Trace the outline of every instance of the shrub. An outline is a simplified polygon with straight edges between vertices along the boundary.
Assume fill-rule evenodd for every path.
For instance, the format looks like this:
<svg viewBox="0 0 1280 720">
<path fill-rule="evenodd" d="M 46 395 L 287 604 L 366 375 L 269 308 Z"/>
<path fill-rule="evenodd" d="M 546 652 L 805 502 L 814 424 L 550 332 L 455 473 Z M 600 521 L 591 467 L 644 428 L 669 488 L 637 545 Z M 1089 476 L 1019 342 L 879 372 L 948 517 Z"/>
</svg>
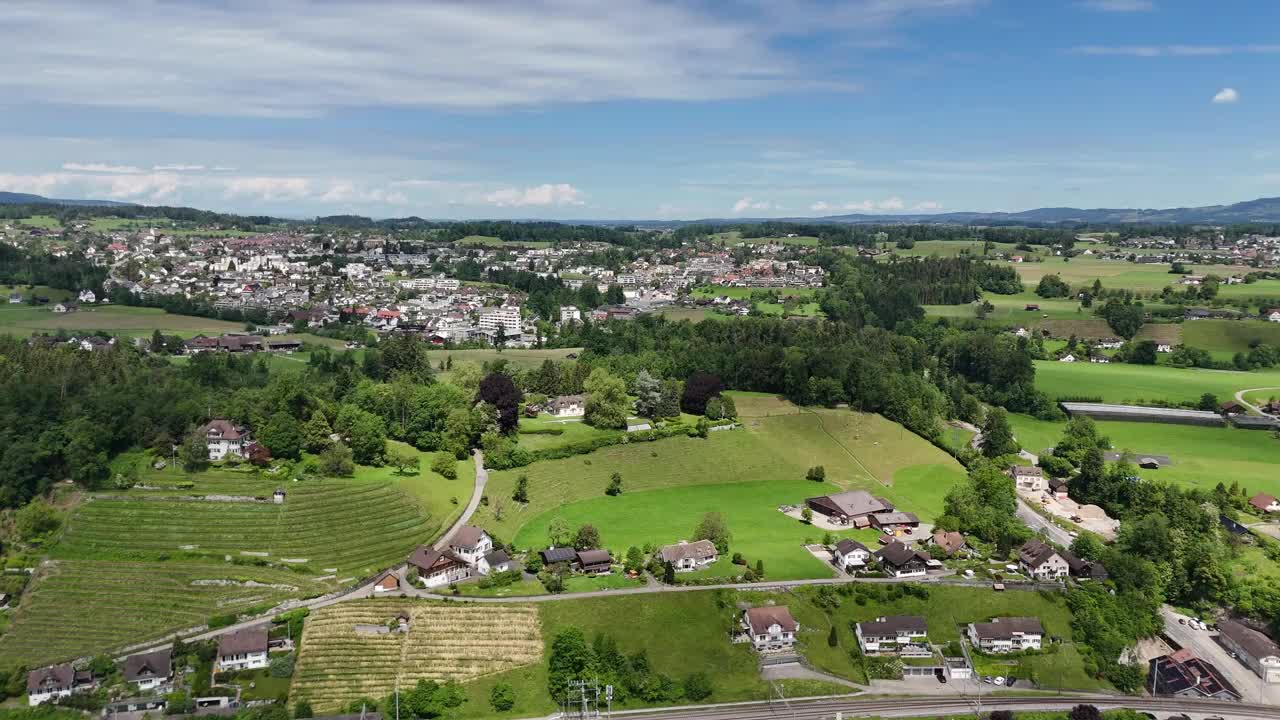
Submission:
<svg viewBox="0 0 1280 720">
<path fill-rule="evenodd" d="M 502 712 L 511 710 L 515 704 L 515 699 L 513 687 L 508 683 L 500 682 L 493 687 L 490 694 L 490 702 L 491 706 L 495 711 Z"/>
<path fill-rule="evenodd" d="M 825 467 L 820 465 L 818 466 L 810 467 L 806 475 L 806 479 L 817 482 L 825 482 Z"/>
<path fill-rule="evenodd" d="M 230 614 L 223 614 L 211 616 L 206 623 L 209 629 L 217 629 L 229 626 L 235 623 L 238 616 L 234 613 Z"/>
<path fill-rule="evenodd" d="M 713 688 L 710 679 L 705 673 L 699 672 L 695 672 L 686 677 L 683 684 L 684 693 L 686 698 L 693 701 L 700 701 L 709 698 L 713 693 Z"/>
<path fill-rule="evenodd" d="M 295 663 L 295 656 L 291 653 L 275 657 L 270 660 L 268 672 L 271 677 L 280 678 L 284 678 L 291 677 L 294 671 Z"/>
</svg>

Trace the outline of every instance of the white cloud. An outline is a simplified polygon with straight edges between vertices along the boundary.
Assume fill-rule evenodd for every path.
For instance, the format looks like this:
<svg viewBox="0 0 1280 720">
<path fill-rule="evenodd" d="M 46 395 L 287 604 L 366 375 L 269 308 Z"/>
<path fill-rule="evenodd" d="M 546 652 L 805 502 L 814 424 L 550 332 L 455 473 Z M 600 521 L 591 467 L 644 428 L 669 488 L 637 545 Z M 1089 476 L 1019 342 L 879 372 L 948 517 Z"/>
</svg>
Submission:
<svg viewBox="0 0 1280 720">
<path fill-rule="evenodd" d="M 905 202 L 900 198 L 896 197 L 892 197 L 877 203 L 877 209 L 893 211 L 902 210 L 905 206 Z"/>
<path fill-rule="evenodd" d="M 772 208 L 771 202 L 754 200 L 752 198 L 744 196 L 734 203 L 732 207 L 732 212 L 738 214 L 748 210 L 767 210 Z"/>
<path fill-rule="evenodd" d="M 867 212 L 873 210 L 875 206 L 875 202 L 868 200 L 862 200 L 864 201 L 839 203 L 829 203 L 825 201 L 819 201 L 812 204 L 809 208 L 814 211 L 836 211 L 859 212 Z"/>
<path fill-rule="evenodd" d="M 154 165 L 152 169 L 155 171 L 176 171 L 180 172 L 197 171 L 202 171 L 206 169 L 204 165 L 194 164 L 163 164 L 161 165 Z"/>
<path fill-rule="evenodd" d="M 95 0 L 10 0 L 0 5 L 0 47 L 5 47 L 5 71 L 0 77 L 0 92 L 29 104 L 53 103 L 216 115 L 277 116 L 312 115 L 343 107 L 389 106 L 476 109 L 640 99 L 684 101 L 750 97 L 809 89 L 855 89 L 844 67 L 808 64 L 780 48 L 798 35 L 839 32 L 852 40 L 876 36 L 921 16 L 967 11 L 983 0 L 850 0 L 835 8 L 816 0 L 774 3 L 745 2 L 728 11 L 696 0 L 595 3 L 584 0 L 494 0 L 490 2 L 426 3 L 403 0 L 336 3 L 319 0 L 279 0 L 266 12 L 253 3 L 144 0 L 108 4 Z M 146 43 L 120 43 L 119 37 L 146 37 Z"/>
<path fill-rule="evenodd" d="M 1154 9 L 1154 3 L 1150 0 L 1084 0 L 1081 4 L 1090 9 L 1102 12 L 1124 13 L 1149 11 Z"/>
<path fill-rule="evenodd" d="M 1222 89 L 1213 96 L 1211 102 L 1215 104 L 1233 104 L 1239 102 L 1239 92 L 1233 88 L 1227 87 Z"/>
<path fill-rule="evenodd" d="M 110 173 L 142 173 L 140 168 L 132 166 L 111 165 L 100 163 L 63 163 L 62 169 L 70 171 Z"/>
<path fill-rule="evenodd" d="M 920 211 L 927 212 L 939 210 L 943 207 L 938 201 L 923 201 L 922 202 L 918 202 L 911 208 L 915 211 Z"/>
<path fill-rule="evenodd" d="M 1172 45 L 1084 45 L 1071 48 L 1071 52 L 1084 55 L 1105 56 L 1158 57 L 1201 57 L 1235 55 L 1239 54 L 1252 55 L 1265 55 L 1280 54 L 1280 44 L 1218 45 L 1197 45 L 1176 44 Z"/>
<path fill-rule="evenodd" d="M 569 184 L 561 183 L 559 184 L 546 184 L 523 188 L 507 187 L 486 194 L 482 197 L 485 203 L 502 207 L 551 206 L 584 205 L 581 191 Z"/>
</svg>

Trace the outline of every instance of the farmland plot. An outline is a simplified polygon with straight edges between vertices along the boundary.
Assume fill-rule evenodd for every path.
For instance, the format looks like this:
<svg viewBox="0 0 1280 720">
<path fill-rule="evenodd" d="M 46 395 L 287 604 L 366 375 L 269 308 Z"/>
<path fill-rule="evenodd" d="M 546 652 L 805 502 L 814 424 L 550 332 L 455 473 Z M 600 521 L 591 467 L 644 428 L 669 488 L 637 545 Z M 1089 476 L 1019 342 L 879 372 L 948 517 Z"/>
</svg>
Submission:
<svg viewBox="0 0 1280 720">
<path fill-rule="evenodd" d="M 375 600 L 345 603 L 319 610 L 307 620 L 293 690 L 294 697 L 310 701 L 317 710 L 336 711 L 351 700 L 366 697 L 381 700 L 399 687 L 410 688 L 420 679 L 437 681 L 454 680 L 463 682 L 541 661 L 543 646 L 537 608 L 525 605 L 487 606 L 462 606 L 454 604 Z M 404 610 L 410 617 L 407 632 L 357 632 L 356 625 L 385 626 Z"/>
</svg>

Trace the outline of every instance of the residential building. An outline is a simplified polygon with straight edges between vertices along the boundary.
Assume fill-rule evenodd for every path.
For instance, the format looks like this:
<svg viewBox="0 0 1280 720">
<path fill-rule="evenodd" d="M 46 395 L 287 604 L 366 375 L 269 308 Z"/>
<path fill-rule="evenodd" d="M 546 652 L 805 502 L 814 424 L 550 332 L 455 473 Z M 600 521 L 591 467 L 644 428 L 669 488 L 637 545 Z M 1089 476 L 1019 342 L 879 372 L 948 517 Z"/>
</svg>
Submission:
<svg viewBox="0 0 1280 720">
<path fill-rule="evenodd" d="M 891 534 L 901 530 L 909 530 L 919 526 L 919 519 L 915 514 L 907 512 L 892 511 L 875 513 L 870 516 L 870 525 L 874 528 Z"/>
<path fill-rule="evenodd" d="M 124 661 L 122 674 L 125 681 L 134 684 L 139 691 L 147 691 L 161 689 L 167 689 L 171 684 L 173 675 L 171 655 L 171 651 L 167 648 L 163 650 L 129 656 Z"/>
<path fill-rule="evenodd" d="M 512 569 L 513 565 L 512 561 L 508 554 L 505 550 L 494 550 L 482 557 L 476 564 L 476 571 L 485 576 L 491 572 L 505 572 Z"/>
<path fill-rule="evenodd" d="M 1154 658 L 1150 662 L 1150 671 L 1148 675 L 1147 689 L 1154 696 L 1202 698 L 1240 702 L 1241 696 L 1214 665 L 1194 656 L 1189 649 L 1183 648 L 1170 654 Z"/>
<path fill-rule="evenodd" d="M 559 396 L 549 401 L 546 406 L 547 412 L 556 417 L 582 417 L 585 413 L 585 395 L 566 395 L 564 396 Z"/>
<path fill-rule="evenodd" d="M 914 549 L 905 544 L 895 540 L 891 542 L 883 548 L 875 553 L 875 557 L 879 566 L 887 575 L 898 578 L 923 576 L 927 574 L 928 564 L 932 558 L 926 553 Z"/>
<path fill-rule="evenodd" d="M 880 617 L 873 621 L 856 623 L 855 631 L 860 648 L 865 655 L 899 655 L 909 657 L 919 657 L 932 655 L 932 649 L 928 640 L 927 624 L 925 618 L 918 616 L 901 615 L 897 616 Z"/>
<path fill-rule="evenodd" d="M 471 576 L 471 569 L 469 564 L 451 550 L 447 549 L 442 551 L 423 545 L 414 550 L 407 561 L 410 569 L 417 571 L 419 580 L 424 587 L 431 588 L 463 580 Z"/>
<path fill-rule="evenodd" d="M 494 549 L 493 540 L 482 529 L 468 525 L 460 528 L 449 541 L 449 549 L 469 565 L 475 565 L 487 554 Z"/>
<path fill-rule="evenodd" d="M 52 309 L 54 313 L 62 314 L 74 312 L 78 309 L 78 304 L 71 302 L 61 302 L 54 305 Z"/>
<path fill-rule="evenodd" d="M 1068 564 L 1070 578 L 1082 581 L 1089 580 L 1101 582 L 1108 578 L 1108 573 L 1102 563 L 1080 558 L 1067 551 L 1058 552 Z"/>
<path fill-rule="evenodd" d="M 500 330 L 509 338 L 517 338 L 521 333 L 521 325 L 520 308 L 516 306 L 505 306 L 487 307 L 479 309 L 477 324 L 480 330 L 495 333 Z"/>
<path fill-rule="evenodd" d="M 205 426 L 206 443 L 211 461 L 221 460 L 229 455 L 242 458 L 246 457 L 248 452 L 248 446 L 251 442 L 247 428 L 235 424 L 225 419 L 215 419 Z"/>
<path fill-rule="evenodd" d="M 930 542 L 948 556 L 953 555 L 962 551 L 966 548 L 967 544 L 963 534 L 957 531 L 951 531 L 935 530 Z"/>
<path fill-rule="evenodd" d="M 28 673 L 27 682 L 28 704 L 34 706 L 68 697 L 75 692 L 92 689 L 93 685 L 92 677 L 86 672 L 77 672 L 70 663 L 35 669 Z"/>
<path fill-rule="evenodd" d="M 1039 619 L 1034 617 L 999 617 L 985 623 L 971 623 L 968 627 L 968 635 L 973 646 L 986 653 L 1001 654 L 1010 652 L 1041 649 L 1044 631 Z"/>
<path fill-rule="evenodd" d="M 587 574 L 607 574 L 611 571 L 612 563 L 612 558 L 607 550 L 597 549 L 577 551 L 576 556 L 577 565 L 580 571 Z"/>
<path fill-rule="evenodd" d="M 1273 496 L 1263 493 L 1259 493 L 1249 499 L 1249 505 L 1256 510 L 1263 513 L 1273 513 L 1280 512 L 1280 500 Z"/>
<path fill-rule="evenodd" d="M 1063 556 L 1051 546 L 1038 539 L 1033 538 L 1025 543 L 1019 550 L 1019 564 L 1025 573 L 1034 579 L 1041 581 L 1060 581 L 1066 578 L 1069 573 L 1069 565 Z"/>
<path fill-rule="evenodd" d="M 1031 492 L 1040 492 L 1046 490 L 1046 481 L 1041 468 L 1033 466 L 1014 465 L 1008 469 L 1007 474 L 1014 479 L 1016 489 Z"/>
<path fill-rule="evenodd" d="M 791 614 L 787 606 L 766 606 L 746 609 L 743 614 L 742 626 L 757 651 L 786 650 L 794 647 L 800 625 Z"/>
<path fill-rule="evenodd" d="M 1048 491 L 1055 499 L 1062 500 L 1068 499 L 1069 495 L 1068 490 L 1068 481 L 1063 478 L 1050 478 L 1048 481 Z"/>
<path fill-rule="evenodd" d="M 1256 674 L 1266 683 L 1280 683 L 1280 646 L 1268 636 L 1258 631 L 1231 620 L 1224 620 L 1218 624 L 1219 641 L 1229 650 L 1233 652 Z"/>
<path fill-rule="evenodd" d="M 373 589 L 373 593 L 377 594 L 396 591 L 400 589 L 400 578 L 393 572 L 387 571 L 374 582 Z"/>
<path fill-rule="evenodd" d="M 1272 322 L 1276 322 L 1280 323 L 1280 308 L 1272 308 L 1265 311 L 1265 317 L 1268 321 Z"/>
<path fill-rule="evenodd" d="M 896 509 L 889 501 L 872 495 L 864 490 L 854 490 L 836 494 L 809 498 L 805 501 L 807 506 L 814 511 L 828 517 L 831 521 L 841 524 L 851 524 L 857 527 L 870 527 L 870 515 L 881 512 L 891 512 Z"/>
<path fill-rule="evenodd" d="M 854 540 L 846 538 L 837 542 L 832 550 L 833 563 L 839 568 L 847 572 L 854 572 L 864 569 L 871 558 L 872 554 L 868 548 Z"/>
<path fill-rule="evenodd" d="M 559 324 L 563 326 L 572 323 L 582 323 L 582 315 L 580 309 L 575 306 L 561 306 L 559 309 Z"/>
<path fill-rule="evenodd" d="M 217 660 L 214 672 L 222 672 L 263 668 L 268 666 L 268 628 L 264 625 L 238 631 L 220 636 L 218 643 Z"/>
<path fill-rule="evenodd" d="M 539 551 L 543 564 L 547 566 L 563 563 L 571 564 L 577 561 L 577 553 L 573 548 L 567 547 L 558 548 L 553 547 L 545 550 Z"/>
<path fill-rule="evenodd" d="M 710 540 L 702 539 L 690 543 L 683 540 L 676 544 L 664 546 L 659 550 L 659 555 L 664 562 L 670 563 L 677 572 L 690 571 L 696 570 L 712 564 L 718 559 L 718 552 L 715 546 Z"/>
</svg>

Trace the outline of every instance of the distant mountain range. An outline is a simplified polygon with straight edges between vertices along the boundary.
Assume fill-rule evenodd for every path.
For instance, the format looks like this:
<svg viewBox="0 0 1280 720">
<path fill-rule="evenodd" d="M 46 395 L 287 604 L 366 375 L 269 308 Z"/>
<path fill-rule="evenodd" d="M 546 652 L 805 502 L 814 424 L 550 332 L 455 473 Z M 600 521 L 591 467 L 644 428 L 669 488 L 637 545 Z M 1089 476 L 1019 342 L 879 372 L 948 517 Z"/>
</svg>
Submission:
<svg viewBox="0 0 1280 720">
<path fill-rule="evenodd" d="M 33 194 L 6 192 L 0 190 L 0 204 L 52 204 L 86 206 L 119 206 L 133 204 L 114 201 L 83 199 L 55 199 Z"/>
<path fill-rule="evenodd" d="M 1018 212 L 955 212 L 928 214 L 852 214 L 812 217 L 743 218 L 737 217 L 688 220 L 565 220 L 561 223 L 607 226 L 634 225 L 640 227 L 669 227 L 693 224 L 732 224 L 774 222 L 855 224 L 890 224 L 901 223 L 986 225 L 1128 224 L 1205 224 L 1280 223 L 1280 197 L 1258 199 L 1227 205 L 1157 209 L 1106 208 L 1084 209 L 1065 207 L 1040 208 Z M 54 199 L 32 194 L 0 192 L 0 204 L 53 204 L 87 206 L 120 206 L 134 203 L 87 199 Z M 333 218 L 357 219 L 372 225 L 371 219 L 356 216 L 337 216 Z"/>
</svg>

